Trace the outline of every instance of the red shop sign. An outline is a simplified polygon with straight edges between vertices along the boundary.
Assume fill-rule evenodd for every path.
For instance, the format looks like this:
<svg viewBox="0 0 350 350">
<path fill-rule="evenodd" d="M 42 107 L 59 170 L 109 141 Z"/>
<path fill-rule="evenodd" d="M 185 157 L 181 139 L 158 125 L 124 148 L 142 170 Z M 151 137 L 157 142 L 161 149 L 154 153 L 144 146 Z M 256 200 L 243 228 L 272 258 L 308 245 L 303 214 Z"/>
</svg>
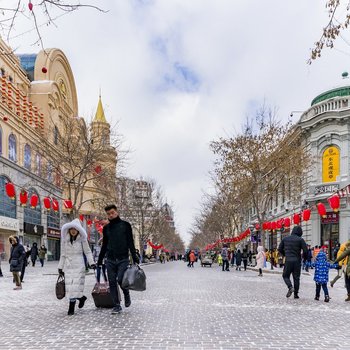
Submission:
<svg viewBox="0 0 350 350">
<path fill-rule="evenodd" d="M 326 218 L 322 218 L 321 220 L 322 224 L 328 224 L 339 223 L 339 213 L 329 212 L 327 212 L 327 214 Z"/>
</svg>

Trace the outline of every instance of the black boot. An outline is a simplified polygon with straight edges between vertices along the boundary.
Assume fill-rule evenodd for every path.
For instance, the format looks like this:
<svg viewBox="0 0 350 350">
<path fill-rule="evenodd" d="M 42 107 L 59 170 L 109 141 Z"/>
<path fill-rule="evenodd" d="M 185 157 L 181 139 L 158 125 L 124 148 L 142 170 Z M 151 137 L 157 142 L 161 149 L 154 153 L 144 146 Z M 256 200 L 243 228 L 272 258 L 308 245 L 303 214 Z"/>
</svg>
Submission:
<svg viewBox="0 0 350 350">
<path fill-rule="evenodd" d="M 329 295 L 325 295 L 325 299 L 324 302 L 329 302 L 330 300 L 330 299 Z"/>
<path fill-rule="evenodd" d="M 130 307 L 131 303 L 130 293 L 129 292 L 125 294 L 124 293 L 124 297 L 125 307 Z"/>
<path fill-rule="evenodd" d="M 74 315 L 74 312 L 76 301 L 70 301 L 69 306 L 68 315 Z"/>
<path fill-rule="evenodd" d="M 88 297 L 84 296 L 78 299 L 79 301 L 78 307 L 81 308 L 83 308 L 84 305 L 86 300 L 88 299 L 86 298 Z"/>
</svg>

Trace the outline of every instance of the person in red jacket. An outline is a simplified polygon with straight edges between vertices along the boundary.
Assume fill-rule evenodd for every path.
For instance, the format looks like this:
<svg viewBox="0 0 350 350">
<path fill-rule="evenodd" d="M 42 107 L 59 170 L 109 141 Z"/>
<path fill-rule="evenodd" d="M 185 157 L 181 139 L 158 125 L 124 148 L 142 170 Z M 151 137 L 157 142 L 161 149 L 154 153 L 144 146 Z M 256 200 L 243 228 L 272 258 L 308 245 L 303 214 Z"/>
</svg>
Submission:
<svg viewBox="0 0 350 350">
<path fill-rule="evenodd" d="M 193 249 L 189 255 L 190 265 L 190 267 L 194 267 L 194 262 L 196 261 L 196 257 L 194 252 Z"/>
</svg>

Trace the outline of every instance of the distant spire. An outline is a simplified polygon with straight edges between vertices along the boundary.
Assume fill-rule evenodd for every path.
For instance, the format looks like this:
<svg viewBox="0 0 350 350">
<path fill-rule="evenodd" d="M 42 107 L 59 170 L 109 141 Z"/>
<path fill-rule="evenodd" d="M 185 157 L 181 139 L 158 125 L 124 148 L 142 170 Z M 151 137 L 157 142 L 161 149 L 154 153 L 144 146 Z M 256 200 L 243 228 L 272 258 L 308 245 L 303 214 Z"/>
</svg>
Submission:
<svg viewBox="0 0 350 350">
<path fill-rule="evenodd" d="M 105 117 L 104 110 L 102 105 L 101 94 L 101 90 L 100 88 L 99 96 L 99 100 L 96 113 L 95 115 L 94 122 L 102 122 L 107 123 L 107 121 Z"/>
</svg>

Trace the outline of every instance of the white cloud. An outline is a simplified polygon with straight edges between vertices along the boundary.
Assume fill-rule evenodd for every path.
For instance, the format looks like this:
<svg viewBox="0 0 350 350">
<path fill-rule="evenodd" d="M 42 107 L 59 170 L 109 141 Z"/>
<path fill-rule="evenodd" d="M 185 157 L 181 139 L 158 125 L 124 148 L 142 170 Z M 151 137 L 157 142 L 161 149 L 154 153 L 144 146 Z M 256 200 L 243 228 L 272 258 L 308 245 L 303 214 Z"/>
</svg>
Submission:
<svg viewBox="0 0 350 350">
<path fill-rule="evenodd" d="M 89 115 L 96 105 L 100 85 L 107 116 L 112 121 L 120 120 L 120 128 L 134 151 L 129 171 L 132 176 L 143 176 L 156 178 L 163 187 L 170 202 L 174 203 L 178 225 L 183 236 L 188 239 L 188 230 L 202 194 L 202 189 L 209 185 L 208 172 L 211 168 L 213 158 L 209 149 L 209 142 L 227 132 L 240 129 L 241 121 L 254 104 L 265 99 L 279 106 L 281 117 L 286 118 L 292 110 L 302 110 L 308 107 L 312 99 L 317 93 L 338 83 L 342 71 L 347 69 L 348 57 L 334 50 L 325 51 L 322 58 L 310 67 L 306 65 L 310 47 L 319 36 L 327 18 L 323 2 L 312 0 L 266 1 L 197 0 L 109 1 L 102 2 L 111 10 L 105 15 L 86 9 L 57 20 L 58 27 L 43 27 L 42 32 L 46 47 L 59 47 L 66 53 L 74 72 L 78 90 L 80 114 Z M 35 33 L 11 41 L 13 47 L 19 47 L 19 51 L 35 52 L 39 48 L 29 46 L 34 41 Z M 27 30 L 29 21 L 24 21 L 16 26 L 16 33 Z M 336 47 L 350 53 L 350 48 L 340 39 Z"/>
</svg>

